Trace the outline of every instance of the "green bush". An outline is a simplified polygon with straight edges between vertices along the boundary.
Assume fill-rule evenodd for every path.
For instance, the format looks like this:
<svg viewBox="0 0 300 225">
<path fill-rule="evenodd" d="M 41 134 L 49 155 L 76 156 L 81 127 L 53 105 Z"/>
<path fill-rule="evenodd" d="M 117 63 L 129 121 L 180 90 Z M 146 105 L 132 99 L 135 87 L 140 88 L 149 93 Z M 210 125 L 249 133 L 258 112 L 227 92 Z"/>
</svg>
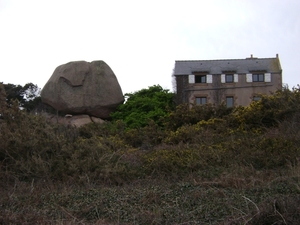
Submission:
<svg viewBox="0 0 300 225">
<path fill-rule="evenodd" d="M 164 89 L 158 85 L 154 85 L 147 89 L 143 89 L 139 91 L 129 94 L 125 94 L 126 100 L 124 104 L 119 106 L 116 112 L 112 113 L 111 116 L 113 121 L 122 120 L 126 124 L 128 128 L 135 128 L 144 127 L 148 125 L 149 121 L 154 121 L 156 123 L 161 125 L 160 120 L 167 115 L 167 111 L 174 108 L 173 97 L 174 99 L 174 94 Z"/>
</svg>

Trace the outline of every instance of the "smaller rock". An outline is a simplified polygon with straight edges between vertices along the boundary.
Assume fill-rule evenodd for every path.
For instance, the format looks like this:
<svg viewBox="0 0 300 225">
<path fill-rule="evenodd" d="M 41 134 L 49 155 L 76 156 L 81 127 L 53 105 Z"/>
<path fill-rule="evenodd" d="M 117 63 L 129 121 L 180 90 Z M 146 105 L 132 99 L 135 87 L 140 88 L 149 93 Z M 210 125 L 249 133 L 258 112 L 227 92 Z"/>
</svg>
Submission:
<svg viewBox="0 0 300 225">
<path fill-rule="evenodd" d="M 70 118 L 70 122 L 69 124 L 73 126 L 79 127 L 85 125 L 89 123 L 92 123 L 92 121 L 90 117 L 91 116 L 85 115 L 74 115 Z"/>
<path fill-rule="evenodd" d="M 96 123 L 100 124 L 105 123 L 105 121 L 99 118 L 95 117 L 90 117 L 89 115 L 85 114 L 77 115 L 67 114 L 64 116 L 62 116 L 46 113 L 41 114 L 50 122 L 57 124 L 62 124 L 67 126 L 71 126 L 80 127 L 87 124 L 92 123 Z"/>
<path fill-rule="evenodd" d="M 91 118 L 92 122 L 101 124 L 105 122 L 105 121 L 100 118 L 95 117 L 91 116 Z"/>
</svg>

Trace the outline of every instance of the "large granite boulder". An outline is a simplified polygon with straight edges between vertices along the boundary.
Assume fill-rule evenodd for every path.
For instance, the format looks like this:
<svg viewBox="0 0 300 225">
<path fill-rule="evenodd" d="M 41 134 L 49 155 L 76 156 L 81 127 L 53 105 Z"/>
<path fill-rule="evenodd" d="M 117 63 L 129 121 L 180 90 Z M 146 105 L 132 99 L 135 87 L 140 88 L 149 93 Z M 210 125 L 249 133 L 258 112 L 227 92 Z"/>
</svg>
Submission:
<svg viewBox="0 0 300 225">
<path fill-rule="evenodd" d="M 109 118 L 109 114 L 116 109 L 116 107 L 124 102 L 124 97 L 120 86 L 114 73 L 108 65 L 103 61 L 94 61 L 90 63 L 85 61 L 76 61 L 74 62 L 70 62 L 66 64 L 58 66 L 42 90 L 41 95 L 42 102 L 51 106 L 61 112 L 68 114 L 85 114 L 104 119 Z"/>
</svg>

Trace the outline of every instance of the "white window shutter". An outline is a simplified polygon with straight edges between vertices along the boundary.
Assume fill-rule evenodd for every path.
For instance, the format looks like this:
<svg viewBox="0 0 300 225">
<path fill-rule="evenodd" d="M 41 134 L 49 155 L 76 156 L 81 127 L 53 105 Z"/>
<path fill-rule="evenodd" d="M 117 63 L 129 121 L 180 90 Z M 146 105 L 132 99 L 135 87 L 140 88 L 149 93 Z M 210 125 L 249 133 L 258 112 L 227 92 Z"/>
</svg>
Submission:
<svg viewBox="0 0 300 225">
<path fill-rule="evenodd" d="M 265 82 L 271 82 L 271 73 L 265 73 Z"/>
<path fill-rule="evenodd" d="M 221 74 L 221 83 L 225 83 L 226 82 L 225 78 L 225 74 Z"/>
<path fill-rule="evenodd" d="M 212 83 L 212 76 L 213 75 L 209 74 L 205 77 L 207 78 L 207 83 Z"/>
<path fill-rule="evenodd" d="M 246 82 L 252 82 L 252 74 L 246 74 Z"/>
<path fill-rule="evenodd" d="M 238 81 L 238 74 L 234 74 L 234 82 L 237 83 Z"/>
<path fill-rule="evenodd" d="M 195 75 L 189 75 L 189 83 L 195 83 Z"/>
</svg>

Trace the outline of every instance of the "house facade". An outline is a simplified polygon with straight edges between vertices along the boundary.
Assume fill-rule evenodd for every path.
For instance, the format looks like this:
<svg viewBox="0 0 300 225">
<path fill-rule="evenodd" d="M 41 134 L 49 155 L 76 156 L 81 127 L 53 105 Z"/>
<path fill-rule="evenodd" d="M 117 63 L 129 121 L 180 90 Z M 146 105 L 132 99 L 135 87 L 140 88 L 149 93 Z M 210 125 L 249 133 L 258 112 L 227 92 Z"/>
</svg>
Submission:
<svg viewBox="0 0 300 225">
<path fill-rule="evenodd" d="M 252 56 L 245 59 L 204 60 L 179 61 L 175 61 L 174 75 L 176 80 L 177 98 L 177 104 L 190 103 L 190 105 L 199 105 L 209 103 L 217 105 L 224 103 L 229 107 L 238 106 L 248 106 L 252 101 L 259 100 L 259 94 L 269 94 L 277 90 L 282 88 L 282 71 L 279 58 L 277 53 L 276 58 L 257 58 Z"/>
</svg>

